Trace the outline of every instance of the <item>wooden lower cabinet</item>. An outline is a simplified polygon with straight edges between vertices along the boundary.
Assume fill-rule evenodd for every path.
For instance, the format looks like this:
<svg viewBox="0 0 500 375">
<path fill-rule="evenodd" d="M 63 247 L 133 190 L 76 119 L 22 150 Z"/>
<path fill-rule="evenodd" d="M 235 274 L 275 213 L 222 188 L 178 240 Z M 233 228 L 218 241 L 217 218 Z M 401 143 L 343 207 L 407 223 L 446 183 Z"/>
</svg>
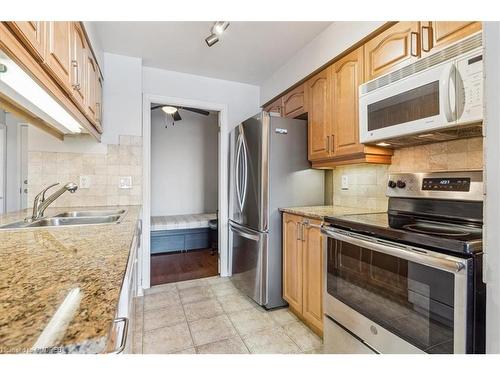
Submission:
<svg viewBox="0 0 500 375">
<path fill-rule="evenodd" d="M 283 297 L 289 303 L 290 309 L 314 331 L 321 336 L 323 331 L 323 253 L 322 238 L 320 230 L 321 221 L 290 214 L 284 212 L 283 217 Z"/>
</svg>

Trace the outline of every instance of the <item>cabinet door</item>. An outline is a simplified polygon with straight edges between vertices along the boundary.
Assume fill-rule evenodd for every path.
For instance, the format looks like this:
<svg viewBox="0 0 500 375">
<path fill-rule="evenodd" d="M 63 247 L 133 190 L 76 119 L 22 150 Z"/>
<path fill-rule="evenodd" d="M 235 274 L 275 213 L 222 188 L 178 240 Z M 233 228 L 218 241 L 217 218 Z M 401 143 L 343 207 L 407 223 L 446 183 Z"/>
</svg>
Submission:
<svg viewBox="0 0 500 375">
<path fill-rule="evenodd" d="M 71 22 L 65 21 L 51 21 L 46 23 L 47 25 L 47 30 L 46 34 L 47 38 L 46 46 L 45 63 L 50 69 L 54 76 L 62 86 L 70 92 L 71 88 L 70 81 L 71 53 L 70 41 L 71 37 Z"/>
<path fill-rule="evenodd" d="M 97 82 L 97 78 L 98 72 L 96 63 L 90 51 L 87 51 L 85 59 L 85 69 L 86 87 L 85 102 L 86 100 L 85 110 L 92 123 L 95 124 L 97 116 L 96 86 Z"/>
<path fill-rule="evenodd" d="M 322 333 L 323 327 L 323 255 L 322 236 L 320 230 L 321 221 L 315 220 L 305 219 L 303 234 L 303 308 L 302 313 L 305 320 L 314 327 L 317 333 Z"/>
<path fill-rule="evenodd" d="M 324 159 L 330 156 L 330 140 L 332 132 L 331 130 L 330 115 L 330 67 L 322 71 L 307 81 L 308 107 L 308 157 L 310 161 Z"/>
<path fill-rule="evenodd" d="M 304 86 L 300 85 L 288 93 L 283 96 L 282 105 L 282 116 L 290 118 L 295 118 L 305 113 Z"/>
<path fill-rule="evenodd" d="M 422 22 L 421 33 L 421 40 L 422 56 L 434 53 L 447 46 L 480 30 L 482 26 L 481 22 L 473 21 L 431 21 L 429 22 Z"/>
<path fill-rule="evenodd" d="M 359 153 L 363 151 L 364 147 L 359 142 L 358 86 L 363 82 L 363 47 L 361 47 L 334 63 L 332 71 L 333 120 L 332 118 L 334 143 L 333 152 L 334 156 Z"/>
<path fill-rule="evenodd" d="M 71 38 L 71 77 L 72 95 L 80 106 L 83 109 L 85 105 L 85 94 L 86 90 L 85 79 L 85 64 L 86 44 L 86 40 L 82 29 L 78 22 L 73 22 L 71 27 L 72 31 Z"/>
<path fill-rule="evenodd" d="M 296 312 L 300 314 L 302 313 L 302 265 L 302 243 L 299 239 L 301 221 L 301 217 L 284 213 L 283 216 L 283 297 Z"/>
<path fill-rule="evenodd" d="M 38 21 L 18 21 L 14 22 L 9 22 L 10 26 L 16 34 L 22 41 L 27 48 L 41 61 L 45 60 L 44 59 L 45 51 L 45 26 L 46 22 Z"/>
<path fill-rule="evenodd" d="M 103 110 L 102 99 L 102 79 L 98 71 L 96 75 L 96 85 L 95 89 L 96 101 L 96 128 L 101 134 L 103 129 L 102 124 L 102 114 Z"/>
<path fill-rule="evenodd" d="M 403 21 L 396 24 L 372 39 L 365 44 L 365 79 L 368 81 L 394 70 L 398 69 L 415 61 L 420 55 L 419 29 L 420 22 Z"/>
<path fill-rule="evenodd" d="M 278 113 L 281 117 L 282 113 L 282 98 L 279 98 L 272 103 L 265 107 L 264 110 L 269 113 Z"/>
</svg>

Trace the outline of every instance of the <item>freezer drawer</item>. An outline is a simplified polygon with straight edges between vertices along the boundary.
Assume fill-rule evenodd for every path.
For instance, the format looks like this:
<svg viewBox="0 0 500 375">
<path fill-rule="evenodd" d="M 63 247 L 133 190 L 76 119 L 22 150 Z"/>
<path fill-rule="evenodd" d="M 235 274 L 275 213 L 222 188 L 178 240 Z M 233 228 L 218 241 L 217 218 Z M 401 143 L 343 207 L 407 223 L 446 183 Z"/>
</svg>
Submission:
<svg viewBox="0 0 500 375">
<path fill-rule="evenodd" d="M 249 229 L 230 221 L 229 226 L 232 273 L 231 279 L 234 285 L 260 305 L 267 305 L 267 278 L 266 271 L 268 234 Z"/>
</svg>

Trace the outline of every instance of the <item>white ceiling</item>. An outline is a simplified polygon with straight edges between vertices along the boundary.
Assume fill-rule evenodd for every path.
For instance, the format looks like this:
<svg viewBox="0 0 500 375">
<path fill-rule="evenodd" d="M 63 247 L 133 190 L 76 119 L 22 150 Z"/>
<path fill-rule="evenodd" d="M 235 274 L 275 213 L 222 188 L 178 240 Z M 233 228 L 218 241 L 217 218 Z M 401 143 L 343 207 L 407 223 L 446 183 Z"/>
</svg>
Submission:
<svg viewBox="0 0 500 375">
<path fill-rule="evenodd" d="M 210 33 L 212 22 L 93 22 L 104 51 L 112 53 L 143 58 L 143 65 L 147 66 L 258 85 L 264 81 L 299 50 L 332 23 L 330 22 L 232 22 L 217 44 L 209 48 L 204 40 Z"/>
</svg>

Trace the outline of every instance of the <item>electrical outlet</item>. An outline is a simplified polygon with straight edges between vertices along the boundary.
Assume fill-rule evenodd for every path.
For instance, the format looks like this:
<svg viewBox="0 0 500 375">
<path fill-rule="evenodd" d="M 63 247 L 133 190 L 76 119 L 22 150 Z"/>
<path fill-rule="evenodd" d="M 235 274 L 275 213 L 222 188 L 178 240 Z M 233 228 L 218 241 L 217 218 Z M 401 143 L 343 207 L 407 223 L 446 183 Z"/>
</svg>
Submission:
<svg viewBox="0 0 500 375">
<path fill-rule="evenodd" d="M 349 182 L 348 175 L 342 175 L 341 180 L 341 189 L 344 190 L 348 190 L 349 188 Z"/>
<path fill-rule="evenodd" d="M 131 189 L 132 187 L 132 177 L 130 176 L 123 176 L 119 178 L 119 188 L 122 189 Z"/>
<path fill-rule="evenodd" d="M 86 175 L 82 175 L 84 176 L 80 176 L 79 187 L 81 189 L 86 189 L 90 188 L 91 183 L 91 179 L 90 176 Z"/>
</svg>

